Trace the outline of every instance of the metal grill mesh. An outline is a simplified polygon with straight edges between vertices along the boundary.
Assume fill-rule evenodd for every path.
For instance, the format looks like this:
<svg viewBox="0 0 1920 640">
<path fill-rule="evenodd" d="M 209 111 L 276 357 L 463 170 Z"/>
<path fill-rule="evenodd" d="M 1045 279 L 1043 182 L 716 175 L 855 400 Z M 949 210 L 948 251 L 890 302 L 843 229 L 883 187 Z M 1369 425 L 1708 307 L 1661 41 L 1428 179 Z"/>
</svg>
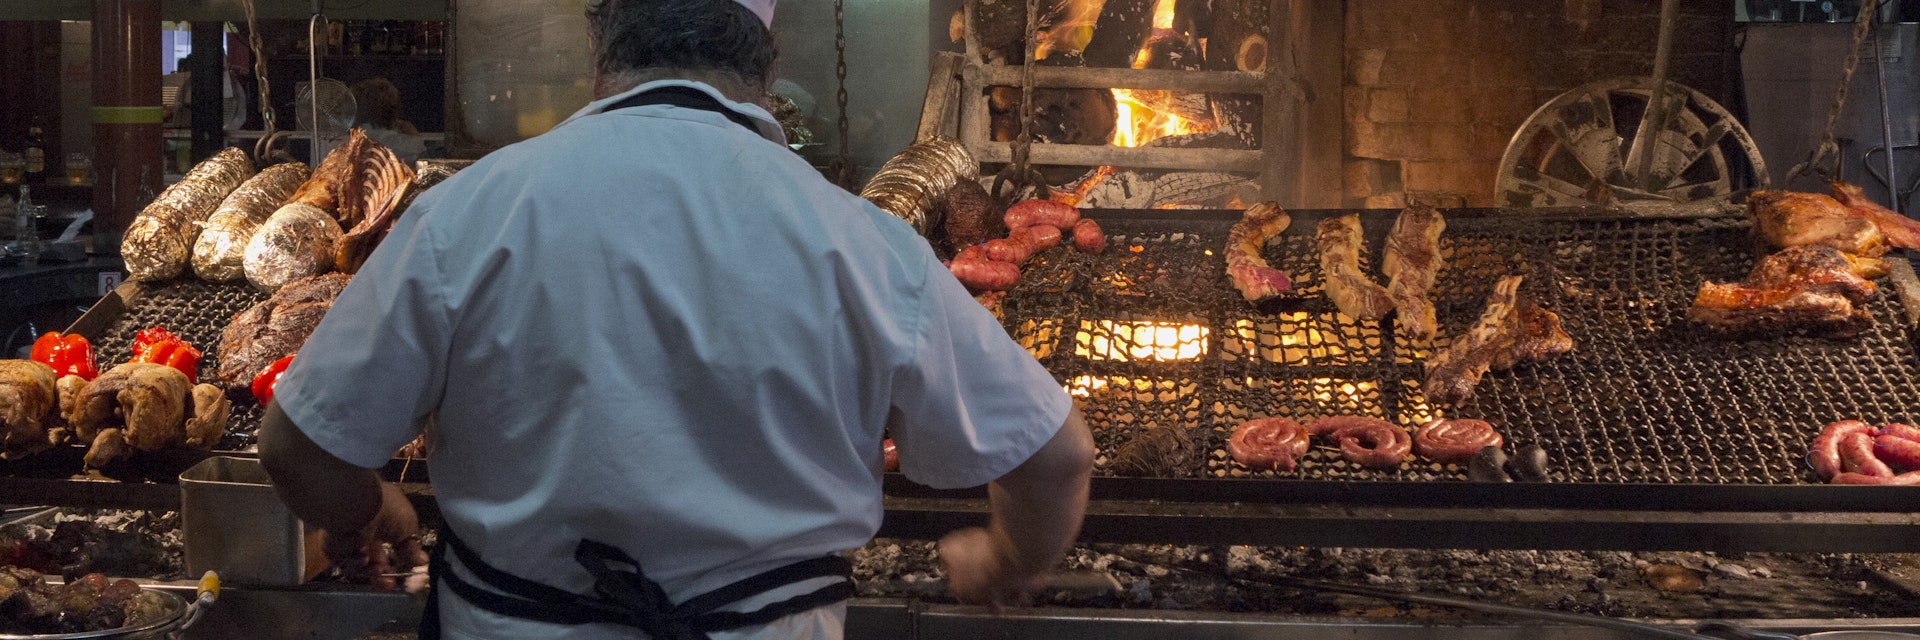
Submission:
<svg viewBox="0 0 1920 640">
<path fill-rule="evenodd" d="M 233 316 L 266 299 L 267 295 L 244 283 L 222 284 L 189 279 L 152 286 L 127 304 L 126 310 L 112 322 L 105 334 L 92 339 L 102 371 L 131 359 L 131 347 L 135 334 L 148 327 L 161 326 L 200 349 L 204 355 L 199 368 L 201 381 L 205 382 L 219 364 L 218 347 L 222 333 Z M 233 402 L 227 432 L 216 449 L 226 451 L 242 450 L 250 447 L 261 416 L 261 407 L 248 391 L 229 390 L 228 397 Z"/>
<path fill-rule="evenodd" d="M 1417 481 L 1465 479 L 1464 468 L 1416 461 L 1386 471 L 1356 467 L 1319 442 L 1293 473 L 1250 472 L 1229 459 L 1224 443 L 1234 425 L 1254 417 L 1364 414 L 1414 426 L 1434 416 L 1421 391 L 1424 359 L 1474 322 L 1498 276 L 1525 273 L 1523 291 L 1559 315 L 1579 346 L 1565 357 L 1484 376 L 1473 399 L 1445 415 L 1487 419 L 1505 433 L 1510 446 L 1535 442 L 1546 448 L 1558 479 L 1581 482 L 1779 484 L 1815 482 L 1803 461 L 1807 445 L 1825 424 L 1843 417 L 1881 423 L 1910 419 L 1905 403 L 1920 396 L 1920 364 L 1910 332 L 1887 285 L 1865 307 L 1876 319 L 1875 329 L 1851 341 L 1799 336 L 1739 340 L 1706 334 L 1683 318 L 1702 280 L 1740 280 L 1757 257 L 1744 218 L 1605 220 L 1480 217 L 1451 218 L 1441 246 L 1447 262 L 1432 293 L 1442 329 L 1432 346 L 1392 338 L 1391 320 L 1356 323 L 1324 300 L 1312 238 L 1315 219 L 1296 217 L 1290 230 L 1267 247 L 1268 261 L 1294 277 L 1299 308 L 1270 314 L 1256 310 L 1231 289 L 1220 253 L 1230 221 L 1102 220 L 1114 245 L 1098 257 L 1052 250 L 1034 261 L 1005 302 L 1004 326 L 1082 401 L 1106 466 L 1114 450 L 1144 429 L 1165 426 L 1195 429 L 1207 460 L 1174 474 L 1187 477 L 1266 477 Z M 1362 215 L 1375 254 L 1393 217 Z M 1382 283 L 1372 253 L 1362 259 Z"/>
</svg>

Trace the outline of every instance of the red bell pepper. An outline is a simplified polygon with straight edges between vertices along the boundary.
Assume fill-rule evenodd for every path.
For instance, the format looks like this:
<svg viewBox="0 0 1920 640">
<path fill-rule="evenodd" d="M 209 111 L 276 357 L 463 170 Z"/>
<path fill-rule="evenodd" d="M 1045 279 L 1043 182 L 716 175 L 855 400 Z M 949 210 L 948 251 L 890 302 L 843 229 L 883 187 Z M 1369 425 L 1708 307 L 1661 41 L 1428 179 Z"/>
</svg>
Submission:
<svg viewBox="0 0 1920 640">
<path fill-rule="evenodd" d="M 98 376 L 97 367 L 90 343 L 84 336 L 77 334 L 63 334 L 56 332 L 48 332 L 39 337 L 31 348 L 30 359 L 46 364 L 53 368 L 57 376 L 77 375 L 87 380 L 92 380 Z"/>
<path fill-rule="evenodd" d="M 162 327 L 155 326 L 140 331 L 136 334 L 132 346 L 132 355 L 138 357 L 150 346 L 157 343 L 168 341 L 182 341 L 178 337 Z"/>
<path fill-rule="evenodd" d="M 250 387 L 252 393 L 262 406 L 267 405 L 272 399 L 273 393 L 279 379 L 295 356 L 290 355 L 279 359 L 264 368 L 252 381 Z"/>
<path fill-rule="evenodd" d="M 173 368 L 185 374 L 191 383 L 197 381 L 197 367 L 202 355 L 198 349 L 176 337 L 147 344 L 144 349 L 136 348 L 136 354 L 129 362 L 145 362 L 159 364 Z"/>
</svg>

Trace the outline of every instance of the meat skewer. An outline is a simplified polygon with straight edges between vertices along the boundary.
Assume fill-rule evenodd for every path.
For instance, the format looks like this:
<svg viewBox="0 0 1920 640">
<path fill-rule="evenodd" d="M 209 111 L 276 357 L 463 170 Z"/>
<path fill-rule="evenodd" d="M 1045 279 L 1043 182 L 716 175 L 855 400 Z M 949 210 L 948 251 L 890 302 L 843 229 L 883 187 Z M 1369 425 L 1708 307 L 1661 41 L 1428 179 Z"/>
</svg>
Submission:
<svg viewBox="0 0 1920 640">
<path fill-rule="evenodd" d="M 1240 221 L 1230 229 L 1224 251 L 1227 274 L 1244 299 L 1257 304 L 1276 297 L 1291 289 L 1291 281 L 1285 273 L 1271 267 L 1261 255 L 1262 249 L 1268 240 L 1286 230 L 1291 222 L 1290 216 L 1274 202 L 1261 202 L 1245 210 Z"/>
<path fill-rule="evenodd" d="M 1377 320 L 1394 307 L 1394 301 L 1385 288 L 1367 278 L 1360 266 L 1359 252 L 1362 241 L 1362 228 L 1357 214 L 1324 219 L 1317 226 L 1316 241 L 1327 295 L 1344 314 L 1361 321 Z"/>
<path fill-rule="evenodd" d="M 1437 327 L 1434 306 L 1428 296 L 1443 262 L 1439 250 L 1439 239 L 1445 228 L 1445 220 L 1433 207 L 1413 204 L 1400 213 L 1386 240 L 1382 270 L 1389 279 L 1387 291 L 1395 306 L 1399 326 L 1408 336 L 1423 340 L 1431 338 Z"/>
</svg>

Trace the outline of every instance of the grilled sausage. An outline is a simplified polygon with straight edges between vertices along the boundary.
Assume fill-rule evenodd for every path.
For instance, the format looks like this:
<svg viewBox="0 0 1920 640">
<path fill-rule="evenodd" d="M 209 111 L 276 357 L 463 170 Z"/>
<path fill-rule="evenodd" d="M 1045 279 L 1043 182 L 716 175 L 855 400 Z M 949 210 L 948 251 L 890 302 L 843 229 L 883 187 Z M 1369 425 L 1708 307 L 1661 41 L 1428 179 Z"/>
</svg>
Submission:
<svg viewBox="0 0 1920 640">
<path fill-rule="evenodd" d="M 1073 240 L 1076 249 L 1084 253 L 1097 254 L 1101 253 L 1106 246 L 1106 238 L 1101 228 L 1094 220 L 1082 218 L 1073 227 Z"/>
<path fill-rule="evenodd" d="M 1306 429 L 1295 421 L 1282 417 L 1272 417 L 1247 421 L 1236 427 L 1229 438 L 1228 449 L 1234 460 L 1251 469 L 1258 470 L 1272 469 L 1282 471 L 1290 471 L 1294 469 L 1298 457 L 1305 454 L 1309 448 L 1310 440 Z"/>
<path fill-rule="evenodd" d="M 1486 447 L 1500 447 L 1503 443 L 1503 438 L 1488 422 L 1475 419 L 1435 419 L 1421 426 L 1414 436 L 1415 450 L 1420 456 L 1436 462 L 1451 464 L 1463 464 L 1469 461 L 1477 452 Z"/>
<path fill-rule="evenodd" d="M 970 259 L 956 259 L 949 264 L 949 269 L 960 282 L 972 291 L 993 291 L 1010 289 L 1019 282 L 1019 268 L 1012 263 L 988 260 Z"/>
<path fill-rule="evenodd" d="M 1004 217 L 1005 226 L 1009 229 L 1019 229 L 1038 224 L 1050 225 L 1064 231 L 1072 228 L 1081 218 L 1080 210 L 1070 205 L 1047 200 L 1034 199 L 1020 202 L 1010 206 Z"/>
</svg>

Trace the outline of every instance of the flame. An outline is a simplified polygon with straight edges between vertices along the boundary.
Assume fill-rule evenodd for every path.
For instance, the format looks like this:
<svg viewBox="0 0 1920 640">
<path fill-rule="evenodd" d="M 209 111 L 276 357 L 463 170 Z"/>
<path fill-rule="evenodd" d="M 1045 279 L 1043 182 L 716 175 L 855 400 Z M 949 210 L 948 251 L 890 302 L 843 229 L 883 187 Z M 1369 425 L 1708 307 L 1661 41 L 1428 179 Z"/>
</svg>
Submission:
<svg viewBox="0 0 1920 640">
<path fill-rule="evenodd" d="M 1116 104 L 1116 125 L 1111 144 L 1126 147 L 1138 147 L 1161 137 L 1205 132 L 1217 127 L 1210 121 L 1195 121 L 1172 113 L 1168 108 L 1173 96 L 1167 91 L 1112 89 Z M 1134 69 L 1144 69 L 1149 62 L 1154 43 L 1179 36 L 1172 32 L 1174 20 L 1174 0 L 1157 0 L 1153 22 L 1153 33 L 1141 47 L 1132 64 Z"/>
<path fill-rule="evenodd" d="M 1346 380 L 1327 378 L 1312 378 L 1310 382 L 1313 390 L 1315 400 L 1325 403 L 1332 402 L 1337 395 L 1340 399 L 1342 404 L 1353 405 L 1360 403 L 1364 395 L 1377 389 L 1377 383 L 1366 381 L 1355 382 Z"/>
<path fill-rule="evenodd" d="M 1206 354 L 1209 329 L 1202 325 L 1149 321 L 1082 320 L 1075 336 L 1075 355 L 1093 359 L 1125 361 L 1140 360 L 1170 361 L 1194 359 Z"/>
</svg>

